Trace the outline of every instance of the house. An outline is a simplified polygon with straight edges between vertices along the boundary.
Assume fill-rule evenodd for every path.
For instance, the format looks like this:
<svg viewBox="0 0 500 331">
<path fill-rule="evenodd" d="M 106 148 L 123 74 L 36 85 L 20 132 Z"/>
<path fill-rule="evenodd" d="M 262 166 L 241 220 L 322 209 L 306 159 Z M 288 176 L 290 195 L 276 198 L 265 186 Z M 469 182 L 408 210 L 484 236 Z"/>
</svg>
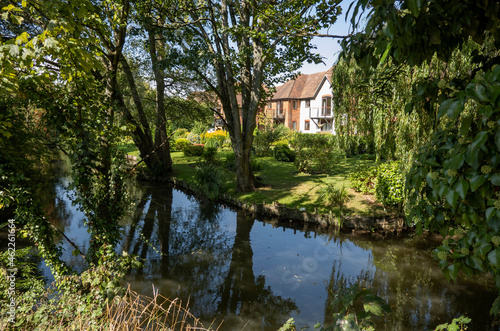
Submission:
<svg viewBox="0 0 500 331">
<path fill-rule="evenodd" d="M 276 91 L 272 97 L 267 100 L 266 113 L 266 117 L 277 124 L 283 124 L 293 130 L 305 133 L 328 132 L 334 133 L 332 102 L 332 92 L 330 79 L 332 74 L 332 69 L 327 71 L 308 75 L 301 75 L 284 83 L 283 85 L 276 87 Z"/>
</svg>

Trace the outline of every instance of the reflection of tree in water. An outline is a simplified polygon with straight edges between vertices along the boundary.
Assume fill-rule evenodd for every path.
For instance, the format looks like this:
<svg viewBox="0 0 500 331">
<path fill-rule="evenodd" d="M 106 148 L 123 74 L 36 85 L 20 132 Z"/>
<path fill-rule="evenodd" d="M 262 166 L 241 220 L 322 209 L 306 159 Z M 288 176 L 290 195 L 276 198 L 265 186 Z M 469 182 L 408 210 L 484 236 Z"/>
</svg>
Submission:
<svg viewBox="0 0 500 331">
<path fill-rule="evenodd" d="M 162 187 L 146 187 L 127 228 L 124 243 L 124 250 L 137 255 L 145 261 L 143 268 L 134 272 L 139 276 L 154 281 L 161 294 L 167 297 L 179 297 L 185 301 L 189 298 L 191 312 L 203 319 L 210 320 L 217 316 L 224 320 L 223 328 L 229 329 L 244 320 L 248 325 L 258 323 L 252 328 L 278 329 L 297 307 L 293 301 L 273 295 L 271 289 L 265 286 L 265 279 L 262 275 L 256 278 L 253 272 L 253 254 L 250 242 L 250 233 L 255 219 L 247 219 L 245 212 L 237 211 L 235 235 L 234 233 L 234 220 L 230 220 L 230 226 L 222 221 L 222 211 L 219 205 L 192 199 L 182 206 L 173 208 L 174 193 L 171 187 Z"/>
<path fill-rule="evenodd" d="M 249 329 L 255 329 L 258 327 L 264 329 L 276 329 L 285 322 L 290 315 L 292 311 L 297 310 L 297 306 L 292 300 L 273 295 L 271 288 L 265 286 L 265 276 L 255 277 L 253 270 L 253 253 L 250 241 L 250 233 L 255 220 L 242 211 L 237 211 L 237 225 L 235 238 L 232 252 L 231 261 L 227 275 L 219 290 L 220 296 L 220 300 L 218 304 L 218 312 L 231 317 L 239 317 L 226 319 L 225 327 L 238 329 L 237 325 L 244 319 L 246 324 Z"/>
<path fill-rule="evenodd" d="M 378 320 L 376 330 L 417 330 L 434 329 L 438 324 L 449 322 L 460 314 L 472 317 L 471 329 L 486 330 L 491 328 L 489 312 L 489 308 L 497 295 L 493 291 L 489 292 L 478 282 L 470 280 L 461 280 L 455 284 L 447 282 L 436 262 L 430 257 L 429 243 L 414 239 L 404 240 L 398 239 L 392 242 L 388 240 L 380 241 L 360 241 L 355 244 L 371 250 L 373 262 L 376 269 L 374 274 L 363 272 L 358 278 L 369 287 L 373 288 L 373 293 L 381 297 L 391 306 L 392 312 Z M 416 244 L 425 246 L 416 248 Z"/>
</svg>

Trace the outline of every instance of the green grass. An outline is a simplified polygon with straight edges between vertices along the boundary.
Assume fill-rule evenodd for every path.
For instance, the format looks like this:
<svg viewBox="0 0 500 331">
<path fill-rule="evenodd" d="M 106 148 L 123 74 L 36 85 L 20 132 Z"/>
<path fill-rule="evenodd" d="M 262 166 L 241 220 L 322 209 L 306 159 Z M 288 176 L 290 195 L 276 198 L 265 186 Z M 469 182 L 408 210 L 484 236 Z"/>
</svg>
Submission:
<svg viewBox="0 0 500 331">
<path fill-rule="evenodd" d="M 257 162 L 261 165 L 263 169 L 254 172 L 260 184 L 256 191 L 249 193 L 239 193 L 236 189 L 236 176 L 234 172 L 227 169 L 223 166 L 225 160 L 230 151 L 218 151 L 217 156 L 224 187 L 223 191 L 249 203 L 269 203 L 276 202 L 291 208 L 305 209 L 309 212 L 328 213 L 329 211 L 319 199 L 318 189 L 330 183 L 339 189 L 345 187 L 350 198 L 345 207 L 345 213 L 355 215 L 380 215 L 384 213 L 383 207 L 375 201 L 374 197 L 364 195 L 355 191 L 350 188 L 349 175 L 370 166 L 375 165 L 375 161 L 359 159 L 355 157 L 345 159 L 342 153 L 335 153 L 332 172 L 328 174 L 313 174 L 297 173 L 293 162 L 280 162 L 271 157 L 257 158 Z M 198 157 L 187 157 L 181 152 L 171 152 L 174 176 L 189 183 L 194 183 L 195 171 L 195 166 L 202 159 Z M 128 146 L 129 154 L 136 155 L 137 151 Z"/>
</svg>

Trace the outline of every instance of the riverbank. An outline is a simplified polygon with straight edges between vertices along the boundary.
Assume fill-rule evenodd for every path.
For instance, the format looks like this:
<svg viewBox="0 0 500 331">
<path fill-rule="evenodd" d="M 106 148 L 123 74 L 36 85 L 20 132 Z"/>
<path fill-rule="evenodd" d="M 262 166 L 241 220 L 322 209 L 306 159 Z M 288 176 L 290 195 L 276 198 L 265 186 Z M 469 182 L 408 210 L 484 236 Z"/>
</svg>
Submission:
<svg viewBox="0 0 500 331">
<path fill-rule="evenodd" d="M 313 174 L 297 173 L 293 163 L 276 161 L 273 157 L 264 157 L 255 159 L 254 164 L 256 168 L 254 173 L 260 184 L 256 191 L 249 193 L 240 193 L 236 191 L 236 174 L 227 168 L 227 160 L 232 152 L 226 151 L 219 151 L 215 160 L 216 168 L 222 184 L 222 191 L 217 200 L 247 210 L 252 213 L 263 215 L 283 221 L 311 223 L 324 227 L 340 227 L 344 229 L 354 229 L 372 231 L 400 231 L 404 225 L 403 219 L 394 211 L 387 209 L 375 200 L 373 196 L 362 194 L 353 190 L 350 186 L 349 175 L 376 164 L 374 161 L 353 157 L 346 159 L 339 152 L 336 156 L 332 172 L 328 174 Z M 196 166 L 202 160 L 200 157 L 186 156 L 181 152 L 172 152 L 173 172 L 172 176 L 162 179 L 184 190 L 199 194 L 195 179 Z M 342 209 L 343 216 L 339 218 L 339 208 L 327 208 L 321 199 L 321 188 L 328 185 L 345 189 L 349 198 Z M 154 180 L 159 178 L 143 177 L 143 179 Z"/>
</svg>

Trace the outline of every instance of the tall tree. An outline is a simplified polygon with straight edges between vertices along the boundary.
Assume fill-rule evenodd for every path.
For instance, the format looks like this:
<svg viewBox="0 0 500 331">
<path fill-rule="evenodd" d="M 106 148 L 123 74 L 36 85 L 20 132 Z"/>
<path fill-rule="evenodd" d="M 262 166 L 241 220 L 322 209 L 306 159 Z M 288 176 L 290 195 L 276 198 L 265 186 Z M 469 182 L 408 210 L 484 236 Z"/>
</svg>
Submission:
<svg viewBox="0 0 500 331">
<path fill-rule="evenodd" d="M 370 8 L 365 30 L 344 42 L 345 51 L 367 66 L 376 65 L 390 58 L 395 64 L 419 65 L 435 57 L 448 64 L 455 52 L 466 50 L 473 41 L 478 47 L 472 54 L 471 65 L 464 70 L 459 70 L 452 79 L 442 75 L 421 80 L 415 84 L 413 100 L 409 104 L 408 111 L 419 111 L 420 107 L 411 107 L 423 103 L 427 109 L 433 109 L 437 125 L 429 140 L 417 154 L 407 177 L 407 192 L 410 204 L 409 219 L 419 232 L 427 229 L 440 232 L 444 236 L 443 245 L 432 252 L 448 279 L 455 279 L 460 271 L 468 275 L 479 273 L 489 273 L 493 275 L 500 291 L 500 200 L 498 192 L 500 188 L 500 109 L 499 105 L 500 85 L 500 1 L 468 0 L 463 1 L 409 0 L 402 2 L 390 0 L 378 1 L 359 0 L 354 7 L 353 23 L 357 23 L 357 12 Z M 492 306 L 491 313 L 500 312 L 500 295 Z"/>
<path fill-rule="evenodd" d="M 265 86 L 272 86 L 275 82 L 286 79 L 306 61 L 320 62 L 320 58 L 310 52 L 313 47 L 310 42 L 311 38 L 320 29 L 333 23 L 341 11 L 338 0 L 299 1 L 295 0 L 263 1 L 231 1 L 227 0 L 202 2 L 187 0 L 183 1 L 167 1 L 170 5 L 166 13 L 171 27 L 178 28 L 179 34 L 177 53 L 172 55 L 189 70 L 196 72 L 199 76 L 218 97 L 222 106 L 223 117 L 226 123 L 231 138 L 236 160 L 237 189 L 246 193 L 255 189 L 255 181 L 250 164 L 251 151 L 258 108 L 265 93 Z"/>
</svg>

